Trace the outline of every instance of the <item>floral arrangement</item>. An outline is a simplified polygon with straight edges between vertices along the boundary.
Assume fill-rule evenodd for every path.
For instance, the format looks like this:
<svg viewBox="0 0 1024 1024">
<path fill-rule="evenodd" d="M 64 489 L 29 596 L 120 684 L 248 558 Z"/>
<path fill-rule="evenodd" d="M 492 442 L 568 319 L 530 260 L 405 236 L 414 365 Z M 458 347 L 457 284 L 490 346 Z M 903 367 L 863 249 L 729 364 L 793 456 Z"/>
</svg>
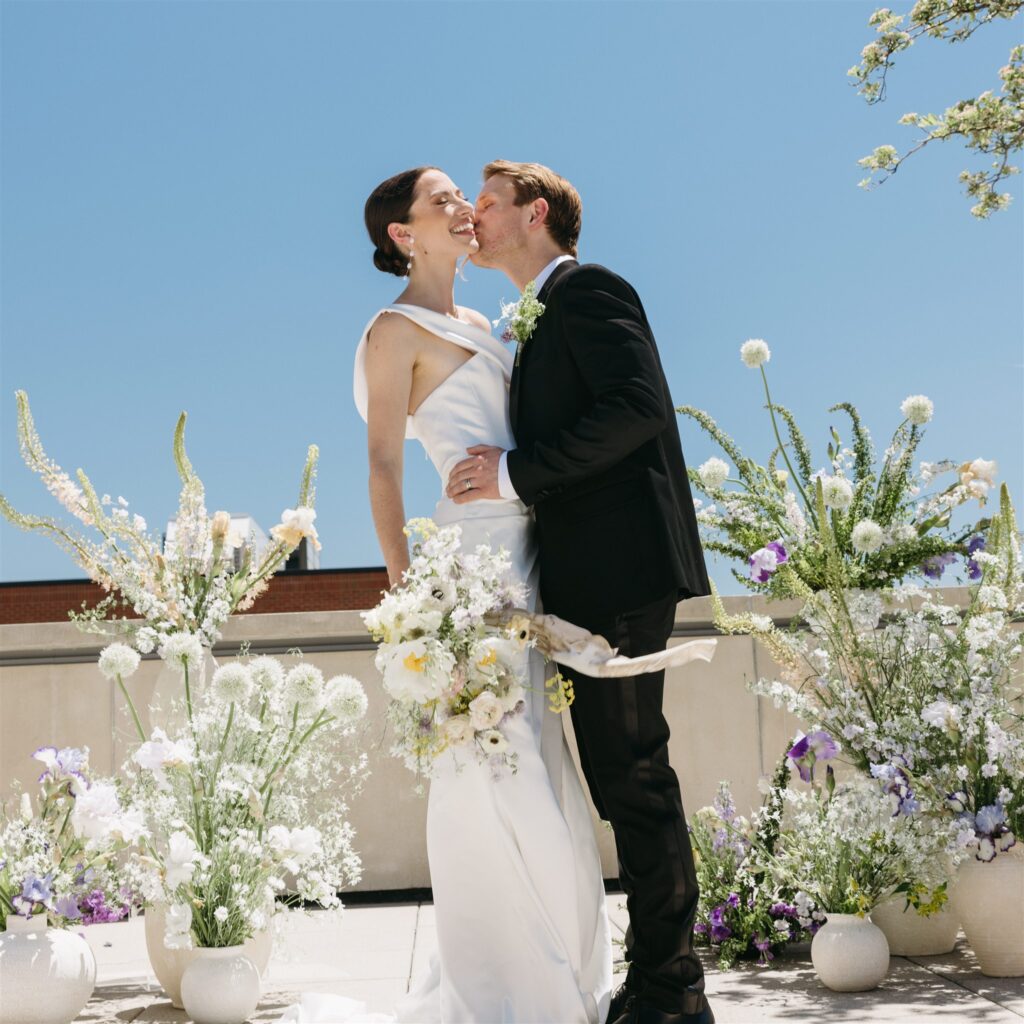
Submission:
<svg viewBox="0 0 1024 1024">
<path fill-rule="evenodd" d="M 690 829 L 701 899 L 694 931 L 696 944 L 709 946 L 716 952 L 720 968 L 729 969 L 738 959 L 757 959 L 760 966 L 767 966 L 787 944 L 811 938 L 824 918 L 806 892 L 787 883 L 781 885 L 758 864 L 757 851 L 775 852 L 780 836 L 784 793 L 789 777 L 789 764 L 784 758 L 768 787 L 762 806 L 751 822 L 737 813 L 728 784 L 723 782 L 712 805 L 698 810 Z"/>
<path fill-rule="evenodd" d="M 501 336 L 502 340 L 506 342 L 516 341 L 516 365 L 519 365 L 522 350 L 534 331 L 538 320 L 545 310 L 545 306 L 537 300 L 536 284 L 531 280 L 524 289 L 519 299 L 512 303 L 501 303 L 501 316 L 492 322 L 495 327 L 505 323 Z"/>
<path fill-rule="evenodd" d="M 970 546 L 979 577 L 962 606 L 947 604 L 937 592 L 909 583 L 882 592 L 846 590 L 838 571 L 825 589 L 807 598 L 798 618 L 808 629 L 781 631 L 764 616 L 729 616 L 715 600 L 716 625 L 725 632 L 748 632 L 765 642 L 780 666 L 782 679 L 759 679 L 753 689 L 801 717 L 812 728 L 842 738 L 847 759 L 884 789 L 894 815 L 925 819 L 946 836 L 948 854 L 959 858 L 965 850 L 986 861 L 1013 846 L 1024 828 L 1024 724 L 1019 703 L 1021 635 L 1013 624 L 1024 616 L 1024 565 L 1014 510 L 1005 486 L 1001 490 L 999 512 Z"/>
<path fill-rule="evenodd" d="M 0 931 L 5 927 L 7 915 L 42 916 L 54 927 L 121 920 L 140 902 L 141 874 L 138 864 L 124 861 L 123 853 L 148 834 L 144 823 L 136 810 L 122 806 L 114 782 L 90 777 L 88 749 L 43 747 L 32 755 L 44 765 L 37 796 L 24 791 L 14 802 L 17 810 L 0 807 Z"/>
<path fill-rule="evenodd" d="M 936 578 L 961 555 L 973 574 L 971 539 L 988 521 L 958 531 L 950 527 L 953 510 L 975 498 L 983 506 L 995 480 L 996 464 L 983 458 L 959 464 L 949 461 L 913 465 L 914 456 L 934 411 L 933 403 L 924 395 L 911 395 L 901 404 L 902 419 L 885 451 L 880 468 L 876 463 L 872 439 L 855 406 L 843 401 L 828 411 L 845 413 L 851 421 L 852 444 L 847 447 L 834 427 L 827 449 L 829 465 L 815 470 L 811 452 L 791 410 L 772 401 L 765 366 L 772 354 L 763 339 L 749 339 L 739 350 L 745 366 L 760 370 L 775 444 L 764 466 L 747 457 L 706 412 L 684 405 L 676 411 L 695 420 L 732 460 L 736 475 L 725 460 L 714 456 L 689 473 L 691 484 L 711 502 L 696 501 L 704 548 L 740 562 L 744 569 L 731 571 L 746 588 L 778 598 L 802 598 L 827 586 L 827 573 L 841 572 L 846 588 L 883 589 L 911 574 Z M 955 478 L 940 490 L 928 491 L 933 482 L 955 470 Z"/>
<path fill-rule="evenodd" d="M 427 518 L 409 521 L 405 533 L 412 538 L 411 561 L 401 587 L 385 593 L 380 603 L 362 617 L 379 646 L 375 662 L 391 699 L 387 716 L 396 733 L 392 751 L 417 775 L 431 776 L 437 758 L 446 750 L 461 751 L 490 763 L 498 774 L 503 767 L 515 771 L 517 756 L 505 733 L 506 722 L 525 708 L 525 688 L 520 684 L 531 639 L 514 621 L 509 625 L 496 624 L 504 613 L 525 602 L 525 587 L 509 581 L 510 562 L 507 552 L 479 545 L 474 552 L 462 552 L 459 526 L 439 527 Z M 551 710 L 560 711 L 571 702 L 571 687 L 558 677 L 552 681 Z"/>
<path fill-rule="evenodd" d="M 35 427 L 26 392 L 17 391 L 19 450 L 27 466 L 39 475 L 50 493 L 83 525 L 99 533 L 98 541 L 52 518 L 21 514 L 0 494 L 0 513 L 20 528 L 41 532 L 53 538 L 109 596 L 96 606 L 71 615 L 80 627 L 89 631 L 128 636 L 139 652 L 150 653 L 178 632 L 196 636 L 206 648 L 214 646 L 230 613 L 247 609 L 267 587 L 270 578 L 304 537 L 319 547 L 314 521 L 314 478 L 319 449 L 309 446 L 296 509 L 285 509 L 281 522 L 270 530 L 275 541 L 256 559 L 250 540 L 234 534 L 228 512 L 206 513 L 204 486 L 189 462 L 184 443 L 186 413 L 180 415 L 174 435 L 174 458 L 182 484 L 174 535 L 164 551 L 159 540 L 148 533 L 144 517 L 129 513 L 129 503 L 122 497 L 99 496 L 86 474 L 79 468 L 76 481 L 46 455 Z M 140 619 L 116 618 L 118 608 L 130 607 Z M 241 567 L 235 568 L 234 552 L 242 548 Z"/>
<path fill-rule="evenodd" d="M 359 680 L 343 675 L 325 681 L 318 667 L 301 660 L 286 670 L 278 659 L 262 656 L 229 661 L 216 669 L 206 689 L 186 701 L 187 724 L 173 736 L 158 727 L 147 737 L 132 707 L 141 742 L 122 770 L 125 803 L 146 823 L 144 896 L 147 902 L 168 903 L 165 943 L 169 948 L 235 945 L 267 925 L 278 894 L 284 894 L 286 873 L 294 876 L 295 891 L 285 898 L 339 907 L 338 890 L 359 880 L 360 860 L 353 848 L 354 831 L 346 819 L 348 794 L 357 792 L 366 774 L 366 756 L 348 750 L 368 704 Z M 164 656 L 183 675 L 203 657 L 197 637 Z M 133 650 L 117 643 L 104 651 L 100 664 L 120 667 L 122 688 Z"/>
</svg>

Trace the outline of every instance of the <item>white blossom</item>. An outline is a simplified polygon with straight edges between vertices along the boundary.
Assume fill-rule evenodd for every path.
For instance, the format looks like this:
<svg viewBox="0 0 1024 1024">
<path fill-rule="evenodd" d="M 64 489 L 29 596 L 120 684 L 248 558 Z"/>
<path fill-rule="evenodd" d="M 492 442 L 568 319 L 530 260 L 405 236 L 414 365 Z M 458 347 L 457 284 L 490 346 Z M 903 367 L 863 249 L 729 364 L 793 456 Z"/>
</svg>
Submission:
<svg viewBox="0 0 1024 1024">
<path fill-rule="evenodd" d="M 900 408 L 904 416 L 914 425 L 924 425 L 932 419 L 934 408 L 932 401 L 923 395 L 910 395 L 902 402 Z"/>
<path fill-rule="evenodd" d="M 113 680 L 119 677 L 123 680 L 131 676 L 137 669 L 141 660 L 138 652 L 130 647 L 122 643 L 112 643 L 102 650 L 99 657 L 99 670 L 108 680 Z"/>
<path fill-rule="evenodd" d="M 748 339 L 741 347 L 740 352 L 743 363 L 749 368 L 756 368 L 770 360 L 770 349 L 763 339 Z"/>
</svg>

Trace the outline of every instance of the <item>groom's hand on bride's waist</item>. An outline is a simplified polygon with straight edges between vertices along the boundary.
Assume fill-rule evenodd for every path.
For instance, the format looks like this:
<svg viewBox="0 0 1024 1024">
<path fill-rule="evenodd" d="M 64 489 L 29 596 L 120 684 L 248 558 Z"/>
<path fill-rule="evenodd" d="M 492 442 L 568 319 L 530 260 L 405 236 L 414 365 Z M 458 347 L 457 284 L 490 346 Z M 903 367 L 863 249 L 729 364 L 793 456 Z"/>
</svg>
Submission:
<svg viewBox="0 0 1024 1024">
<path fill-rule="evenodd" d="M 478 445 L 466 449 L 470 457 L 457 464 L 449 477 L 446 492 L 448 497 L 458 504 L 462 504 L 481 499 L 497 499 L 501 497 L 499 490 L 498 477 L 499 464 L 503 449 L 487 445 Z"/>
</svg>

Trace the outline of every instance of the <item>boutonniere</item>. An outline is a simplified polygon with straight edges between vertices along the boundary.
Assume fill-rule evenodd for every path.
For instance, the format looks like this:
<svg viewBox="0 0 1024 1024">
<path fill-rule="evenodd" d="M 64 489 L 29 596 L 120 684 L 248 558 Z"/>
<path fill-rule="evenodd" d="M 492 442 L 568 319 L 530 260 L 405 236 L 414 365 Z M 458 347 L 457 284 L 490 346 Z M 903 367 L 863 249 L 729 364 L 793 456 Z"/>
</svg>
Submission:
<svg viewBox="0 0 1024 1024">
<path fill-rule="evenodd" d="M 534 331 L 538 319 L 545 312 L 545 306 L 537 300 L 535 281 L 530 281 L 524 289 L 518 301 L 513 303 L 502 303 L 500 319 L 493 321 L 495 328 L 505 321 L 505 326 L 501 336 L 502 340 L 508 342 L 515 341 L 517 346 L 515 364 L 519 365 L 522 350 Z"/>
</svg>

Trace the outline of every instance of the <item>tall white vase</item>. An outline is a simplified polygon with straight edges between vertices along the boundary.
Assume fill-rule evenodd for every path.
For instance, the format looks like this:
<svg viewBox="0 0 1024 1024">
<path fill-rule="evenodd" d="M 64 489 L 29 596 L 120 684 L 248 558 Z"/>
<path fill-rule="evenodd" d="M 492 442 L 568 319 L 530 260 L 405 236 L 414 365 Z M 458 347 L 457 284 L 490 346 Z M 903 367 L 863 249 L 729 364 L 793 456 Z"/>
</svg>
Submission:
<svg viewBox="0 0 1024 1024">
<path fill-rule="evenodd" d="M 223 948 L 200 948 L 187 966 L 182 976 L 181 989 L 184 1009 L 196 1024 L 244 1024 L 257 1008 L 260 996 L 260 975 L 254 963 L 246 956 L 242 944 Z"/>
<path fill-rule="evenodd" d="M 924 956 L 937 955 L 951 952 L 955 946 L 959 930 L 959 917 L 948 903 L 938 912 L 925 917 L 912 908 L 905 909 L 905 899 L 901 896 L 882 903 L 871 912 L 871 920 L 885 935 L 891 956 Z"/>
<path fill-rule="evenodd" d="M 155 975 L 174 1007 L 180 1009 L 184 1008 L 181 991 L 181 983 L 184 970 L 198 954 L 198 949 L 184 950 L 167 949 L 164 945 L 165 924 L 167 907 L 163 903 L 146 908 L 144 916 L 144 928 L 148 956 Z M 272 952 L 272 933 L 268 928 L 257 932 L 245 942 L 242 948 L 255 965 L 260 975 L 265 972 Z"/>
<path fill-rule="evenodd" d="M 975 952 L 982 974 L 993 977 L 1024 977 L 1024 843 L 1019 841 L 1008 851 L 997 854 L 992 861 L 986 863 L 971 857 L 960 865 L 952 892 L 952 902 L 962 922 L 967 941 Z"/>
<path fill-rule="evenodd" d="M 7 915 L 5 932 L 0 933 L 0 1024 L 67 1024 L 77 1017 L 90 998 L 95 986 L 97 968 L 94 955 L 87 942 L 77 933 L 65 929 L 47 928 L 45 915 L 35 915 L 28 919 L 15 915 Z"/>
<path fill-rule="evenodd" d="M 845 992 L 867 991 L 876 988 L 887 975 L 889 964 L 889 952 L 884 933 L 867 918 L 851 914 L 830 914 L 825 924 L 815 934 L 811 944 L 811 959 L 816 972 L 825 986 L 834 991 Z"/>
</svg>

